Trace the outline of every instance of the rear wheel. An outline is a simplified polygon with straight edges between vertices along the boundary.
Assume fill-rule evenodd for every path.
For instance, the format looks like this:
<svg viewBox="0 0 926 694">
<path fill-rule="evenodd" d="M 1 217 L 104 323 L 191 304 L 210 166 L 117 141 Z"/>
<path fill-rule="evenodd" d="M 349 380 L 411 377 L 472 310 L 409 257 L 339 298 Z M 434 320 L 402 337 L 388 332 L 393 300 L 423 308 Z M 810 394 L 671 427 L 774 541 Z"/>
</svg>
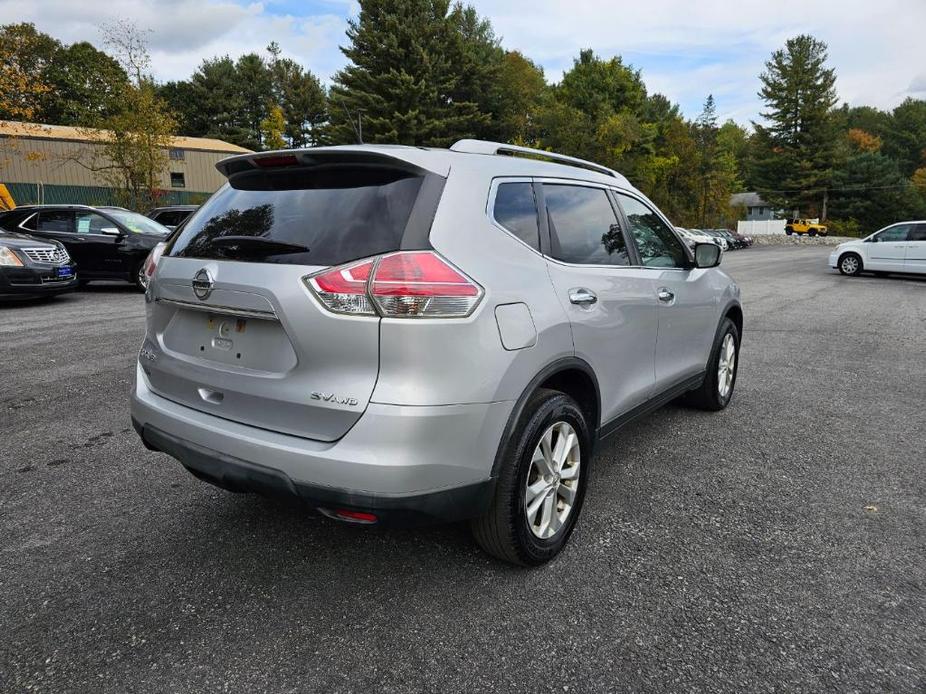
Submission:
<svg viewBox="0 0 926 694">
<path fill-rule="evenodd" d="M 839 271 L 843 274 L 849 276 L 856 276 L 861 273 L 863 266 L 861 257 L 854 253 L 846 253 L 840 259 L 838 265 Z"/>
<path fill-rule="evenodd" d="M 817 231 L 815 229 L 811 229 L 807 232 L 810 237 L 814 237 L 817 235 Z"/>
<path fill-rule="evenodd" d="M 794 230 L 792 226 L 788 225 L 785 228 L 785 233 L 789 236 L 793 234 Z"/>
<path fill-rule="evenodd" d="M 507 445 L 496 482 L 495 494 L 487 514 L 472 521 L 471 527 L 477 543 L 488 553 L 502 560 L 521 565 L 536 566 L 551 560 L 561 551 L 573 530 L 583 502 L 589 472 L 590 438 L 584 415 L 575 401 L 563 392 L 543 389 L 533 395 L 525 407 L 521 420 Z"/>
<path fill-rule="evenodd" d="M 716 337 L 708 363 L 705 378 L 701 386 L 687 395 L 685 399 L 687 403 L 697 408 L 712 411 L 723 410 L 729 403 L 733 394 L 738 368 L 738 351 L 740 343 L 740 336 L 735 324 L 728 318 L 724 318 Z"/>
</svg>

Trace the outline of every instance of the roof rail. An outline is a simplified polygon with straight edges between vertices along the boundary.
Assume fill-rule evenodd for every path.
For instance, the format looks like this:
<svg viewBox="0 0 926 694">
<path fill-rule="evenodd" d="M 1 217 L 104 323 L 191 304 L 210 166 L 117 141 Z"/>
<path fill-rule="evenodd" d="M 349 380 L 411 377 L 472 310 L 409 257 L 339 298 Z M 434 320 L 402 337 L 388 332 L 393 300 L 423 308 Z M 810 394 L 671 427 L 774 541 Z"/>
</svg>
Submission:
<svg viewBox="0 0 926 694">
<path fill-rule="evenodd" d="M 521 146 L 474 139 L 462 139 L 451 145 L 450 150 L 456 152 L 476 154 L 522 154 L 540 157 L 551 161 L 589 170 L 617 178 L 624 178 L 621 174 L 607 167 L 582 159 L 543 150 Z"/>
</svg>

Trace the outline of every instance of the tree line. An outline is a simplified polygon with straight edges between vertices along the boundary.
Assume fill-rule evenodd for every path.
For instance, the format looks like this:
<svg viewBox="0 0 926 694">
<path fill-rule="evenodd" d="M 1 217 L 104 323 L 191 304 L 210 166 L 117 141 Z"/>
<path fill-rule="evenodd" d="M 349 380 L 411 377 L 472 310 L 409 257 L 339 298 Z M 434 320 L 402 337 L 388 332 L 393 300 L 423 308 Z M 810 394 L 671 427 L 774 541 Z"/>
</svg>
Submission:
<svg viewBox="0 0 926 694">
<path fill-rule="evenodd" d="M 144 34 L 124 26 L 110 32 L 106 52 L 84 42 L 64 45 L 27 24 L 0 26 L 0 96 L 0 118 L 109 129 L 121 116 L 124 130 L 141 116 L 127 113 L 126 93 L 138 93 L 130 108 L 151 111 L 144 128 L 158 122 L 157 132 L 217 138 L 255 150 L 363 142 L 442 146 L 467 137 L 523 144 L 593 160 L 621 171 L 682 227 L 732 226 L 742 211 L 730 208 L 731 193 L 753 189 L 784 216 L 825 217 L 838 233 L 862 233 L 902 218 L 926 217 L 926 101 L 908 99 L 891 111 L 837 104 L 835 71 L 828 66 L 826 44 L 810 36 L 796 36 L 771 55 L 760 77 L 763 118 L 746 129 L 732 120 L 719 122 L 713 97 L 707 94 L 701 115 L 689 121 L 666 96 L 648 91 L 640 71 L 618 56 L 603 57 L 582 49 L 557 84 L 549 84 L 542 69 L 521 52 L 505 48 L 488 20 L 471 7 L 448 0 L 360 0 L 360 14 L 349 22 L 343 51 L 349 62 L 327 85 L 271 43 L 263 53 L 207 58 L 188 79 L 156 84 L 144 60 L 133 67 L 125 43 L 144 45 Z"/>
</svg>

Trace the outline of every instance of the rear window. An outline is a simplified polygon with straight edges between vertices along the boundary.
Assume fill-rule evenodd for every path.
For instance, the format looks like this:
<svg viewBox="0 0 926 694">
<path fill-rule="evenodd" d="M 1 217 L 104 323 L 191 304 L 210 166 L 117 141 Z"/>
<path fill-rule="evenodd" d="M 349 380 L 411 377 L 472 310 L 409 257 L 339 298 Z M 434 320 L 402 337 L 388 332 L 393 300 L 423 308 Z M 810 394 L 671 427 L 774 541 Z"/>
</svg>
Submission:
<svg viewBox="0 0 926 694">
<path fill-rule="evenodd" d="M 403 171 L 379 167 L 340 167 L 320 169 L 294 169 L 272 172 L 256 171 L 237 174 L 192 217 L 172 245 L 170 256 L 208 259 L 220 259 L 287 264 L 336 265 L 356 259 L 399 250 L 424 177 Z M 230 243 L 216 240 L 226 237 L 260 237 L 268 242 Z"/>
</svg>

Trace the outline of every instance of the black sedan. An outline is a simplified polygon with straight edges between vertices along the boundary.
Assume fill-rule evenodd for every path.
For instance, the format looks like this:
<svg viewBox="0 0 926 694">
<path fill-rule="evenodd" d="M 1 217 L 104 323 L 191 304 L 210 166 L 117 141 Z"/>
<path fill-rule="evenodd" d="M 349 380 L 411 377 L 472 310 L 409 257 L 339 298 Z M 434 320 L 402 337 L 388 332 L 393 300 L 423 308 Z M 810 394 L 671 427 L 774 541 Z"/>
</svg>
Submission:
<svg viewBox="0 0 926 694">
<path fill-rule="evenodd" d="M 11 211 L 0 214 L 0 228 L 63 244 L 76 264 L 81 284 L 94 280 L 124 280 L 135 284 L 143 289 L 145 284 L 144 263 L 149 253 L 156 244 L 165 240 L 170 231 L 163 226 L 140 214 L 120 208 L 98 208 L 75 205 L 20 206 Z"/>
<path fill-rule="evenodd" d="M 73 289 L 77 284 L 78 280 L 73 263 L 66 250 L 60 243 L 43 241 L 27 235 L 0 230 L 0 300 L 33 298 L 58 294 Z"/>
</svg>

